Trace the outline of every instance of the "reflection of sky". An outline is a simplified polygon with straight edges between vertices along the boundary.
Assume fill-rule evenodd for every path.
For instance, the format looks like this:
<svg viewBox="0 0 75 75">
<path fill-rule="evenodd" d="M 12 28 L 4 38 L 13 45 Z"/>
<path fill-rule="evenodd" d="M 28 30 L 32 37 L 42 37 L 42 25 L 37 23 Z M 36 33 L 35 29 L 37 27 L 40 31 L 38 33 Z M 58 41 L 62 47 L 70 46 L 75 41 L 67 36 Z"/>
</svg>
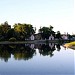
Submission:
<svg viewBox="0 0 75 75">
<path fill-rule="evenodd" d="M 62 74 L 65 75 L 65 74 L 69 75 L 69 74 L 73 75 L 74 71 L 74 51 L 70 49 L 66 49 L 66 50 L 62 47 L 60 51 L 61 52 L 56 51 L 52 52 L 54 53 L 54 56 L 53 57 L 40 55 L 38 52 L 38 48 L 37 51 L 36 49 L 37 55 L 33 57 L 33 58 L 28 60 L 28 61 L 21 60 L 19 61 L 14 59 L 12 55 L 11 59 L 8 59 L 10 60 L 6 63 L 2 61 L 0 61 L 0 73 L 1 75 L 4 74 L 8 74 L 6 75 L 11 74 L 27 74 L 25 75 L 30 74 L 43 74 L 41 75 L 50 74 L 48 75 L 52 74 L 50 75 L 55 74 L 60 74 L 58 75 Z"/>
</svg>

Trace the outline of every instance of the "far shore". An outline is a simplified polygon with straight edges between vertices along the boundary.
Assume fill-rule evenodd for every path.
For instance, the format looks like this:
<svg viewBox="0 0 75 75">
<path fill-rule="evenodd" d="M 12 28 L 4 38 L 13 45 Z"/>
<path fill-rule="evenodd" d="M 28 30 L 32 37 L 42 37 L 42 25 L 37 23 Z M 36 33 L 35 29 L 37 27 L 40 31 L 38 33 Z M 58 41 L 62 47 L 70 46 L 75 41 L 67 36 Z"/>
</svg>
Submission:
<svg viewBox="0 0 75 75">
<path fill-rule="evenodd" d="M 55 43 L 59 41 L 57 40 L 27 40 L 25 41 L 13 41 L 15 42 L 9 41 L 0 41 L 0 44 L 29 44 L 42 43 L 48 43 L 46 42 L 50 43 L 48 42 Z"/>
<path fill-rule="evenodd" d="M 56 43 L 65 42 L 69 42 L 69 40 L 63 40 L 65 41 L 59 40 L 27 40 L 23 41 L 0 41 L 0 44 L 31 44 L 44 43 Z"/>
</svg>

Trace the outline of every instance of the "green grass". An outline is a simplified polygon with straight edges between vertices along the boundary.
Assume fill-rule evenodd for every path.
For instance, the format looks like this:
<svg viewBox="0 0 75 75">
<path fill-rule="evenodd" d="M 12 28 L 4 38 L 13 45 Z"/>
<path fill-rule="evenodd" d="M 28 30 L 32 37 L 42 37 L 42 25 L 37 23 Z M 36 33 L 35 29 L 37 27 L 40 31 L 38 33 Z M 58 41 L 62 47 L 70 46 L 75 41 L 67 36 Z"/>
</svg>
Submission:
<svg viewBox="0 0 75 75">
<path fill-rule="evenodd" d="M 63 46 L 69 48 L 73 46 L 75 46 L 75 41 L 73 42 L 67 43 Z"/>
</svg>

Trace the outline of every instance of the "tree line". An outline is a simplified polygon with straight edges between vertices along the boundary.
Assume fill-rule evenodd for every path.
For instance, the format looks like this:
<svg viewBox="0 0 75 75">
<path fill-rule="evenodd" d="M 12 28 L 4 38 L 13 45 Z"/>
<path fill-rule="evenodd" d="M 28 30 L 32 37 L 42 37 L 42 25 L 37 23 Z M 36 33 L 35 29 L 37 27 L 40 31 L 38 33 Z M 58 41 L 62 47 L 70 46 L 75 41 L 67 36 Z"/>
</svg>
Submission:
<svg viewBox="0 0 75 75">
<path fill-rule="evenodd" d="M 32 34 L 35 35 L 36 31 L 36 28 L 32 26 L 34 25 L 23 23 L 24 24 L 20 23 L 17 23 L 13 25 L 13 28 L 11 28 L 11 24 L 10 26 L 7 21 L 2 24 L 0 24 L 0 41 L 6 41 L 10 40 L 9 41 L 11 40 L 24 41 L 25 39 L 29 39 Z M 55 32 L 53 29 L 54 28 L 51 24 L 49 27 L 40 27 L 38 33 L 39 34 L 41 35 L 42 39 L 46 39 L 44 38 L 48 39 L 51 34 L 56 38 L 61 39 L 61 35 L 60 31 Z"/>
<path fill-rule="evenodd" d="M 11 24 L 10 26 L 7 21 L 2 24 L 0 24 L 0 40 L 5 41 L 12 39 L 17 40 L 21 41 L 19 40 L 25 40 L 25 38 L 29 38 L 31 35 L 35 33 L 35 31 L 34 27 L 30 24 L 24 24 L 18 23 L 13 25 L 14 28 L 11 28 Z"/>
</svg>

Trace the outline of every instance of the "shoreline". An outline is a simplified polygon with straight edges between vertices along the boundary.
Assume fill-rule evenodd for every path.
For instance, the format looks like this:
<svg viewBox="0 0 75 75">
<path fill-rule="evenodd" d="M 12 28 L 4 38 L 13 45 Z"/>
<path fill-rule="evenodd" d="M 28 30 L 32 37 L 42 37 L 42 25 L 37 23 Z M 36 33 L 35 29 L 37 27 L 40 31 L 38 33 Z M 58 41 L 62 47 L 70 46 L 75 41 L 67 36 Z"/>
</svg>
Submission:
<svg viewBox="0 0 75 75">
<path fill-rule="evenodd" d="M 75 41 L 73 42 L 67 43 L 63 45 L 64 47 L 69 48 L 75 49 Z"/>
<path fill-rule="evenodd" d="M 0 41 L 0 44 L 31 44 L 44 43 L 55 43 L 59 41 L 57 40 L 27 40 L 25 41 L 16 41 L 12 42 L 8 41 Z"/>
<path fill-rule="evenodd" d="M 64 43 L 62 42 L 68 43 L 70 41 L 68 40 L 26 40 L 24 41 L 13 41 L 15 42 L 9 41 L 0 41 L 0 44 L 32 44 L 45 43 Z"/>
</svg>

